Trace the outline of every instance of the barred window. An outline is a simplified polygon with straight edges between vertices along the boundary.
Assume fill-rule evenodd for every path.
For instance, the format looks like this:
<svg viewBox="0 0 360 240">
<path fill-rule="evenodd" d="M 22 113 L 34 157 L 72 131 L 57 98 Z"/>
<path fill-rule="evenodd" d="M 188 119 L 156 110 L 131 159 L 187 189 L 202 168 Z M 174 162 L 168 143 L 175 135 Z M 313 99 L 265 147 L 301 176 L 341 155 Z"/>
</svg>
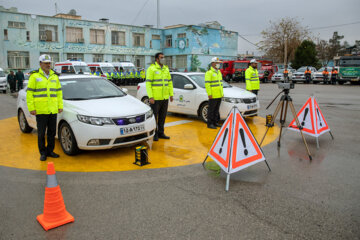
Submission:
<svg viewBox="0 0 360 240">
<path fill-rule="evenodd" d="M 133 33 L 133 46 L 138 47 L 144 47 L 145 45 L 145 35 L 140 33 Z"/>
<path fill-rule="evenodd" d="M 155 40 L 160 40 L 160 35 L 152 35 L 152 39 Z"/>
<path fill-rule="evenodd" d="M 93 62 L 103 62 L 104 56 L 103 54 L 93 54 Z"/>
<path fill-rule="evenodd" d="M 79 60 L 84 61 L 84 54 L 82 53 L 67 53 L 66 58 L 68 60 Z"/>
<path fill-rule="evenodd" d="M 126 58 L 125 55 L 112 55 L 112 62 L 124 62 Z"/>
<path fill-rule="evenodd" d="M 95 44 L 105 44 L 105 31 L 100 29 L 90 29 L 90 43 Z"/>
<path fill-rule="evenodd" d="M 66 27 L 66 42 L 74 42 L 72 43 L 84 42 L 83 35 L 83 29 L 81 28 L 70 27 Z"/>
<path fill-rule="evenodd" d="M 168 67 L 172 68 L 173 64 L 173 57 L 171 56 L 166 56 L 165 59 L 165 63 Z"/>
<path fill-rule="evenodd" d="M 165 47 L 170 48 L 172 47 L 172 35 L 167 35 L 166 38 L 165 43 Z"/>
<path fill-rule="evenodd" d="M 176 68 L 186 68 L 187 66 L 187 56 L 185 55 L 178 55 L 180 56 L 176 56 Z"/>
<path fill-rule="evenodd" d="M 177 36 L 177 38 L 186 38 L 186 33 L 179 33 Z"/>
<path fill-rule="evenodd" d="M 12 51 L 8 51 L 7 53 L 8 63 L 8 68 L 17 69 L 25 69 L 30 68 L 29 60 L 30 60 L 29 56 L 29 52 Z"/>
<path fill-rule="evenodd" d="M 42 41 L 57 42 L 58 40 L 58 27 L 55 25 L 49 25 L 39 24 L 39 40 Z"/>
<path fill-rule="evenodd" d="M 125 36 L 125 32 L 117 31 L 112 31 L 111 33 L 112 41 L 112 45 L 119 45 L 124 46 L 126 45 Z"/>
<path fill-rule="evenodd" d="M 12 21 L 8 21 L 8 27 L 11 28 L 25 28 L 25 22 L 18 22 Z"/>
<path fill-rule="evenodd" d="M 145 56 L 140 55 L 142 56 L 137 55 L 139 56 L 135 56 L 135 66 L 138 68 L 145 68 Z"/>
</svg>

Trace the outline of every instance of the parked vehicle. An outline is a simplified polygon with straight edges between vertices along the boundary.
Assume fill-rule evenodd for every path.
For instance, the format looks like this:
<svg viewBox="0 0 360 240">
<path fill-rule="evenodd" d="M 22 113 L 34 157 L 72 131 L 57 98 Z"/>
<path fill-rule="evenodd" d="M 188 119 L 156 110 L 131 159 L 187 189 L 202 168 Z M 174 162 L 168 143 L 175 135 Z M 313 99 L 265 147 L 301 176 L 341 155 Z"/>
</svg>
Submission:
<svg viewBox="0 0 360 240">
<path fill-rule="evenodd" d="M 135 69 L 136 71 L 136 68 L 134 64 L 130 62 L 126 61 L 122 62 L 113 62 L 111 63 L 118 72 L 120 71 L 120 68 L 123 68 L 126 73 L 127 70 L 132 71 Z"/>
<path fill-rule="evenodd" d="M 200 116 L 203 121 L 207 122 L 208 104 L 208 97 L 205 88 L 205 73 L 185 73 L 175 72 L 170 74 L 173 82 L 174 94 L 174 98 L 173 102 L 169 102 L 168 112 L 172 112 L 191 115 Z M 225 120 L 229 112 L 234 105 L 238 107 L 243 116 L 251 116 L 256 115 L 258 110 L 260 107 L 259 102 L 256 95 L 250 92 L 240 88 L 232 86 L 223 80 L 224 94 L 220 108 L 220 118 Z M 137 89 L 137 98 L 147 104 L 149 104 L 149 99 L 146 90 L 146 83 L 139 83 Z"/>
<path fill-rule="evenodd" d="M 245 72 L 249 65 L 250 60 L 222 60 L 222 62 L 220 66 L 220 70 L 225 81 L 229 82 L 232 80 L 237 82 L 241 81 L 245 81 Z"/>
<path fill-rule="evenodd" d="M 272 76 L 271 81 L 272 83 L 279 82 L 283 82 L 284 80 L 284 73 L 283 75 L 284 69 L 280 69 Z M 288 72 L 288 77 L 290 81 L 293 79 L 293 74 L 291 70 L 289 69 L 288 68 L 289 74 Z"/>
<path fill-rule="evenodd" d="M 360 84 L 360 56 L 341 56 L 339 60 L 339 69 L 338 80 L 339 84 L 343 84 L 347 82 L 349 82 L 352 84 Z"/>
<path fill-rule="evenodd" d="M 7 89 L 7 78 L 2 68 L 0 68 L 0 91 L 3 91 L 1 92 L 6 93 Z"/>
<path fill-rule="evenodd" d="M 323 71 L 327 68 L 327 70 L 329 73 L 328 79 L 330 82 L 331 78 L 331 72 L 332 68 L 330 67 L 321 67 L 323 68 L 321 68 L 315 72 L 314 76 L 313 81 L 314 84 L 322 82 L 324 82 Z"/>
<path fill-rule="evenodd" d="M 311 66 L 304 66 L 300 68 L 293 74 L 292 79 L 293 82 L 304 82 L 304 84 L 306 80 L 305 77 L 305 72 L 308 67 L 310 71 L 311 69 L 311 80 L 313 80 L 315 76 L 316 68 L 315 68 Z"/>
<path fill-rule="evenodd" d="M 265 74 L 265 71 L 268 71 L 268 75 L 267 80 L 269 83 L 271 80 L 273 75 L 278 71 L 278 67 L 275 65 L 269 64 L 265 64 L 267 65 L 262 65 L 261 69 L 259 70 L 259 76 L 260 80 L 262 79 L 263 82 L 265 82 L 265 78 L 262 78 L 260 76 L 260 70 L 265 70 L 264 71 Z"/>
<path fill-rule="evenodd" d="M 77 153 L 79 149 L 89 150 L 108 149 L 124 146 L 135 145 L 146 140 L 151 139 L 154 135 L 156 126 L 154 117 L 151 108 L 137 99 L 127 94 L 112 83 L 99 77 L 88 75 L 66 75 L 60 77 L 60 82 L 62 87 L 64 103 L 64 108 L 62 113 L 58 114 L 57 121 L 57 136 L 64 152 L 69 155 L 73 155 Z M 18 119 L 21 131 L 28 134 L 32 129 L 36 129 L 36 118 L 29 113 L 26 102 L 26 89 L 22 89 L 19 93 L 17 101 Z"/>
<path fill-rule="evenodd" d="M 67 60 L 69 61 L 61 62 L 56 62 L 54 67 L 54 71 L 61 74 L 90 74 L 90 69 L 87 64 L 87 63 L 80 61 L 75 61 Z"/>
<path fill-rule="evenodd" d="M 110 72 L 114 72 L 115 68 L 114 67 L 111 63 L 105 62 L 96 62 L 92 63 L 88 63 L 89 69 L 90 67 L 91 72 L 94 72 L 99 71 L 100 73 L 100 77 L 107 79 L 105 73 L 109 71 Z"/>
</svg>

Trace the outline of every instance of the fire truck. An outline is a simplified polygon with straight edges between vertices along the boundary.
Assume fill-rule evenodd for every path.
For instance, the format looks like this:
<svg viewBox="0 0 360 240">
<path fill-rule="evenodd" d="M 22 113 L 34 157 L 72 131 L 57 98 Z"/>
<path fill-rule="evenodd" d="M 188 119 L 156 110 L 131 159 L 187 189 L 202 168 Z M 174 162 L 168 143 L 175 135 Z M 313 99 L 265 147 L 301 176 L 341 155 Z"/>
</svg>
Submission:
<svg viewBox="0 0 360 240">
<path fill-rule="evenodd" d="M 245 81 L 245 72 L 249 65 L 250 61 L 251 60 L 222 60 L 221 67 L 220 65 L 220 70 L 222 74 L 224 80 L 228 82 L 232 80 L 237 82 L 241 81 Z"/>
</svg>

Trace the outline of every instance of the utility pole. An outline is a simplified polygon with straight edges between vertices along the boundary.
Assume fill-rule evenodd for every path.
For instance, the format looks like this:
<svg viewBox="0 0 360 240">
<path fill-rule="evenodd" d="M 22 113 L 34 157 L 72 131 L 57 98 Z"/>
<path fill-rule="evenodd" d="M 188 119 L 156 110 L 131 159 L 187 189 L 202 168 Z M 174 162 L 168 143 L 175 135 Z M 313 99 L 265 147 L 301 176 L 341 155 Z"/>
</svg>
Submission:
<svg viewBox="0 0 360 240">
<path fill-rule="evenodd" d="M 157 28 L 160 28 L 160 0 L 157 0 Z"/>
<path fill-rule="evenodd" d="M 284 68 L 287 64 L 287 36 L 288 38 L 287 34 L 285 34 L 285 38 L 284 51 Z"/>
</svg>

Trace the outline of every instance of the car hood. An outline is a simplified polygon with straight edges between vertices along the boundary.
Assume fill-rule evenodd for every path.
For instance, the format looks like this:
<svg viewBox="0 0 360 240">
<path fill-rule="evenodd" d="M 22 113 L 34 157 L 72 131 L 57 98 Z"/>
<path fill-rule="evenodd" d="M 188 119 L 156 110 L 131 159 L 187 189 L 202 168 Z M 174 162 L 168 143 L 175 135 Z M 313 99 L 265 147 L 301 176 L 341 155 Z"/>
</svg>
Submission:
<svg viewBox="0 0 360 240">
<path fill-rule="evenodd" d="M 252 93 L 241 88 L 235 87 L 234 86 L 230 88 L 224 88 L 224 97 L 235 98 L 251 98 L 256 97 L 256 95 Z"/>
<path fill-rule="evenodd" d="M 137 99 L 129 95 L 123 97 L 111 98 L 97 99 L 81 101 L 74 101 L 64 100 L 64 109 L 67 110 L 74 111 L 79 114 L 84 115 L 98 117 L 120 117 L 131 116 L 145 113 L 151 109 L 151 108 Z"/>
</svg>

